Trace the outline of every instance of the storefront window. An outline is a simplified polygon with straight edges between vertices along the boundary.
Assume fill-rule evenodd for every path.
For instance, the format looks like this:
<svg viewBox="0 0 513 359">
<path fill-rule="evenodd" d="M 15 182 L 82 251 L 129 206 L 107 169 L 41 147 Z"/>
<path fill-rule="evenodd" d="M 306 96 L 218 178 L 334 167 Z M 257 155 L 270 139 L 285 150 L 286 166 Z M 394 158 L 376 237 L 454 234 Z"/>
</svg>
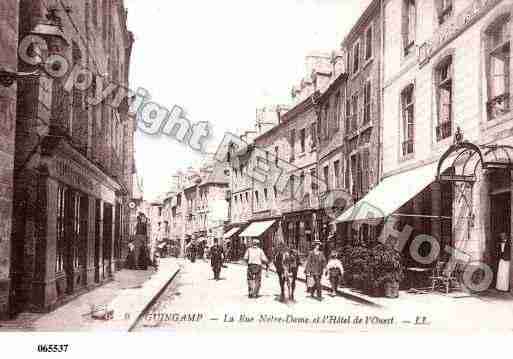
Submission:
<svg viewBox="0 0 513 359">
<path fill-rule="evenodd" d="M 55 269 L 56 273 L 62 272 L 64 269 L 64 263 L 65 241 L 65 207 L 67 192 L 65 185 L 59 185 L 57 192 L 57 228 L 56 243 L 56 262 Z"/>
</svg>

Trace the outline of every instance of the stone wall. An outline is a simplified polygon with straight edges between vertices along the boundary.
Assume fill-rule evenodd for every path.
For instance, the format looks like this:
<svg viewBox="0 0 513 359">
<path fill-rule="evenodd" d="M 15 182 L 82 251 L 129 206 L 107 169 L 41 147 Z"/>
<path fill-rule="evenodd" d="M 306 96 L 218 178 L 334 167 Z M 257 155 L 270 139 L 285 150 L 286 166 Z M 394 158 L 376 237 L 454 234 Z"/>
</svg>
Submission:
<svg viewBox="0 0 513 359">
<path fill-rule="evenodd" d="M 6 87 L 0 85 L 0 318 L 8 312 L 8 302 L 10 290 L 10 254 L 13 187 L 14 145 L 15 134 L 16 110 L 17 84 Z M 17 71 L 18 16 L 19 5 L 17 0 L 2 0 L 0 4 L 0 67 L 12 71 Z"/>
</svg>

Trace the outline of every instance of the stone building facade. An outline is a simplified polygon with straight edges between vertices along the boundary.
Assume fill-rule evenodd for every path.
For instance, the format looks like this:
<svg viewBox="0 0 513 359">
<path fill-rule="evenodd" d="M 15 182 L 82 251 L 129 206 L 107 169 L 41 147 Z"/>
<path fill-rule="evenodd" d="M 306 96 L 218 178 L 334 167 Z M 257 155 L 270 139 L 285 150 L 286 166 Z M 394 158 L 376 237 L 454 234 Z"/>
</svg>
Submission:
<svg viewBox="0 0 513 359">
<path fill-rule="evenodd" d="M 381 126 L 381 45 L 381 16 L 380 7 L 381 1 L 374 0 L 369 5 L 345 38 L 342 44 L 345 55 L 346 71 L 348 75 L 346 93 L 344 101 L 344 126 L 346 162 L 345 175 L 345 181 L 355 200 L 362 198 L 380 180 Z"/>
<path fill-rule="evenodd" d="M 282 147 L 282 153 L 287 164 L 280 163 L 283 177 L 288 178 L 288 184 L 282 192 L 281 202 L 282 214 L 282 225 L 284 241 L 304 254 L 309 250 L 311 241 L 317 236 L 316 225 L 319 206 L 319 194 L 317 168 L 317 155 L 316 140 L 318 111 L 315 99 L 320 95 L 316 91 L 285 114 L 279 130 L 285 140 Z"/>
<path fill-rule="evenodd" d="M 11 300 L 16 310 L 50 310 L 71 297 L 109 280 L 114 271 L 122 267 L 129 235 L 130 221 L 128 202 L 132 198 L 133 164 L 133 134 L 136 124 L 128 115 L 128 100 L 123 92 L 128 86 L 129 67 L 133 38 L 126 26 L 126 11 L 121 0 L 90 0 L 79 2 L 38 0 L 34 1 L 20 0 L 20 40 L 32 35 L 43 40 L 26 48 L 26 58 L 19 62 L 19 69 L 27 72 L 40 70 L 40 77 L 18 87 L 14 189 L 15 216 L 13 221 L 11 277 L 12 281 Z M 110 83 L 117 84 L 116 90 L 105 100 L 96 102 L 87 100 L 94 97 L 97 89 L 104 89 Z M 72 81 L 76 69 L 87 69 L 92 76 L 76 77 L 76 82 L 91 80 L 86 90 L 82 91 Z M 59 63 L 50 60 L 58 56 L 67 60 Z M 48 65 L 41 71 L 41 64 Z"/>
<path fill-rule="evenodd" d="M 185 172 L 179 171 L 174 175 L 170 191 L 165 197 L 162 203 L 160 221 L 162 226 L 160 233 L 179 247 L 179 255 L 184 255 L 184 249 L 191 240 L 204 241 L 205 245 L 212 246 L 214 238 L 222 239 L 225 232 L 225 226 L 229 219 L 227 194 L 229 186 L 229 179 L 224 163 L 217 163 L 208 159 L 196 170 L 191 167 Z"/>
<path fill-rule="evenodd" d="M 511 156 L 513 146 L 511 112 L 511 21 L 513 1 L 482 0 L 424 1 L 389 0 L 384 2 L 384 63 L 384 128 L 383 169 L 385 178 L 416 176 L 423 171 L 430 175 L 423 188 L 398 211 L 410 217 L 401 219 L 401 225 L 409 224 L 417 231 L 429 234 L 436 238 L 442 248 L 449 246 L 459 251 L 457 257 L 467 263 L 480 261 L 489 265 L 495 273 L 497 260 L 497 238 L 500 232 L 511 234 Z M 447 261 L 446 255 L 436 260 Z"/>
<path fill-rule="evenodd" d="M 330 223 L 339 211 L 336 207 L 344 208 L 352 203 L 349 179 L 345 171 L 349 162 L 346 156 L 345 145 L 344 109 L 347 87 L 347 74 L 344 68 L 340 66 L 340 62 L 344 62 L 343 57 L 335 53 L 331 61 L 341 69 L 334 73 L 334 79 L 326 91 L 319 96 L 317 103 L 318 118 L 316 123 L 315 136 L 315 148 L 317 156 L 317 167 L 315 173 L 315 183 L 317 195 L 323 204 L 321 207 L 331 207 L 331 210 L 319 212 L 316 219 L 320 239 L 325 240 L 333 233 Z"/>
<path fill-rule="evenodd" d="M 17 86 L 15 74 L 18 68 L 17 50 L 18 46 L 18 25 L 19 13 L 18 0 L 7 0 L 0 3 L 0 21 L 2 28 L 0 35 L 0 161 L 0 282 L 0 317 L 6 316 L 9 310 L 9 297 L 11 285 L 10 274 L 12 262 L 10 257 L 11 249 L 11 230 L 13 210 L 12 206 L 13 192 L 13 179 L 15 144 L 16 105 L 17 93 Z"/>
</svg>

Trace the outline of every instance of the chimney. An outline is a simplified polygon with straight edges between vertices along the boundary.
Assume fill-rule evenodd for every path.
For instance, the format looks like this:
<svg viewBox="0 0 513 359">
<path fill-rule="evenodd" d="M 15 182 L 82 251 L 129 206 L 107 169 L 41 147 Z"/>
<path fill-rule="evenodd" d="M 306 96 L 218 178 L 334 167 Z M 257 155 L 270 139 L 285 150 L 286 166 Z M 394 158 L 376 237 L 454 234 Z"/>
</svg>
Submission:
<svg viewBox="0 0 513 359">
<path fill-rule="evenodd" d="M 264 133 L 281 123 L 281 117 L 287 109 L 285 105 L 276 105 L 274 106 L 264 107 L 256 110 L 256 124 L 255 128 L 256 130 L 257 136 Z"/>
<path fill-rule="evenodd" d="M 333 74 L 333 78 L 336 78 L 343 73 L 346 72 L 346 68 L 344 58 L 344 54 L 342 50 L 336 50 L 332 52 L 331 57 L 332 70 Z"/>
</svg>

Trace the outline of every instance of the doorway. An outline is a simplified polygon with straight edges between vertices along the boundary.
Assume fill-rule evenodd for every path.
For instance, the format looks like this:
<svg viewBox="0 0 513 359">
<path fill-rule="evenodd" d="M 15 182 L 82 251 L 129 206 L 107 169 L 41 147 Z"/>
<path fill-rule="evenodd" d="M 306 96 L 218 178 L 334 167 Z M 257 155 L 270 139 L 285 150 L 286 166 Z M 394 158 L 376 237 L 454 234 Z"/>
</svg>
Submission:
<svg viewBox="0 0 513 359">
<path fill-rule="evenodd" d="M 490 243 L 491 263 L 494 274 L 494 285 L 495 285 L 498 263 L 498 252 L 497 247 L 499 234 L 505 232 L 509 237 L 511 234 L 511 194 L 509 190 L 505 192 L 490 194 L 490 227 L 491 239 Z"/>
<path fill-rule="evenodd" d="M 95 204 L 95 230 L 94 253 L 94 279 L 95 283 L 100 283 L 100 254 L 101 232 L 102 219 L 101 216 L 101 200 L 96 199 Z"/>
<path fill-rule="evenodd" d="M 103 210 L 104 211 L 103 220 L 103 271 L 104 279 L 108 277 L 112 274 L 112 256 L 113 234 L 113 206 L 105 202 Z"/>
</svg>

